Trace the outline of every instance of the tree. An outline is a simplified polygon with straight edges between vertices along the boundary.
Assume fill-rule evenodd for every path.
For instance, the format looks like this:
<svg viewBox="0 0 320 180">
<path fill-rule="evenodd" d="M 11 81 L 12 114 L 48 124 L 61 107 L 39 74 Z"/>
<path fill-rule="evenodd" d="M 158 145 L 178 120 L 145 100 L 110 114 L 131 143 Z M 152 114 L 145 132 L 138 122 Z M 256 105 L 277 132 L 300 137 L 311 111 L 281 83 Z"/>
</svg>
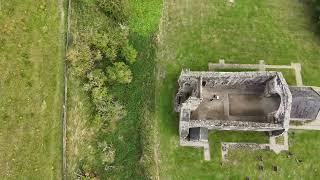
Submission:
<svg viewBox="0 0 320 180">
<path fill-rule="evenodd" d="M 115 128 L 117 120 L 118 121 L 124 117 L 126 113 L 123 107 L 118 102 L 113 99 L 112 95 L 108 93 L 107 88 L 103 87 L 96 87 L 92 89 L 92 95 L 91 95 L 97 111 L 97 113 L 95 117 L 95 124 L 100 126 L 101 129 L 104 129 L 105 126 L 108 131 L 112 131 Z"/>
<path fill-rule="evenodd" d="M 111 60 L 114 60 L 117 56 L 117 52 L 119 45 L 118 46 L 119 40 L 116 38 L 114 38 L 106 33 L 102 34 L 98 33 L 96 33 L 91 37 L 90 42 L 90 47 L 93 51 L 94 50 L 100 51 L 103 56 Z"/>
<path fill-rule="evenodd" d="M 115 22 L 123 24 L 126 24 L 128 20 L 129 15 L 129 11 L 128 4 L 127 0 L 97 0 L 98 5 L 102 11 L 104 13 L 109 17 L 113 19 Z"/>
<path fill-rule="evenodd" d="M 108 79 L 112 81 L 113 82 L 117 82 L 123 84 L 130 83 L 132 80 L 132 74 L 128 66 L 123 62 L 117 62 L 112 64 L 114 65 L 106 68 L 108 69 L 106 70 Z"/>
<path fill-rule="evenodd" d="M 135 49 L 129 44 L 127 44 L 127 45 L 123 47 L 122 51 L 122 55 L 128 63 L 132 64 L 133 63 L 136 61 L 137 53 Z"/>
<path fill-rule="evenodd" d="M 95 87 L 100 87 L 104 86 L 106 81 L 107 81 L 107 78 L 104 72 L 100 69 L 96 69 L 94 70 L 87 75 L 88 83 L 86 84 L 86 88 L 84 89 L 89 90 L 90 90 Z"/>
<path fill-rule="evenodd" d="M 87 147 L 83 156 L 79 159 L 77 177 L 83 179 L 100 179 L 105 172 L 107 168 L 112 168 L 115 158 L 117 147 L 102 141 L 106 135 L 112 135 L 115 131 L 117 126 L 117 122 L 123 118 L 126 114 L 124 107 L 114 97 L 108 89 L 114 83 L 129 83 L 132 79 L 132 74 L 127 64 L 135 62 L 137 54 L 134 48 L 129 45 L 128 34 L 129 36 L 128 19 L 128 0 L 95 0 L 93 4 L 87 0 L 79 0 L 80 6 L 86 8 L 86 13 L 90 13 L 90 17 L 84 15 L 79 18 L 85 18 L 83 22 L 88 23 L 77 23 L 78 29 L 76 38 L 72 40 L 73 46 L 68 53 L 68 60 L 71 66 L 71 72 L 76 74 L 81 79 L 90 98 L 94 109 L 92 113 L 94 117 L 86 119 L 91 121 L 86 124 L 90 126 L 90 134 L 95 134 L 87 140 L 92 144 Z M 94 22 L 89 22 L 87 18 L 92 19 L 90 18 L 95 17 Z"/>
<path fill-rule="evenodd" d="M 76 45 L 69 50 L 67 55 L 67 59 L 74 68 L 74 71 L 75 75 L 79 76 L 83 76 L 84 75 L 93 68 L 93 63 L 91 60 L 91 53 L 89 47 L 84 45 L 78 46 Z"/>
<path fill-rule="evenodd" d="M 94 69 L 94 65 L 98 62 L 101 61 L 102 57 L 100 51 L 98 50 L 91 50 L 89 46 L 86 43 L 82 42 L 77 44 L 76 44 L 70 49 L 69 50 L 67 54 L 67 59 L 71 65 L 72 66 L 74 67 L 74 74 L 77 76 L 83 77 L 93 69 Z"/>
</svg>

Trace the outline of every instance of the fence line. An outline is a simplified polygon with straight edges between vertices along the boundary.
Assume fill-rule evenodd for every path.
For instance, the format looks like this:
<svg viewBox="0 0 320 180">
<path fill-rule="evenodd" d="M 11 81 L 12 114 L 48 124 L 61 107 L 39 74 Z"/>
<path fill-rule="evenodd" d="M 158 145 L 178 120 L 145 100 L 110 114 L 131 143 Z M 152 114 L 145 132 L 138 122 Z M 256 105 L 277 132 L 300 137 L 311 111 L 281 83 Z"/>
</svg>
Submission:
<svg viewBox="0 0 320 180">
<path fill-rule="evenodd" d="M 62 142 L 63 146 L 62 153 L 62 172 L 63 177 L 62 179 L 66 180 L 67 178 L 67 154 L 66 149 L 67 143 L 66 145 L 67 133 L 67 105 L 68 85 L 68 65 L 66 55 L 68 51 L 70 37 L 71 17 L 71 0 L 68 0 L 67 11 L 67 26 L 65 48 L 64 67 L 64 86 L 63 105 L 62 125 L 63 136 L 62 134 Z"/>
</svg>

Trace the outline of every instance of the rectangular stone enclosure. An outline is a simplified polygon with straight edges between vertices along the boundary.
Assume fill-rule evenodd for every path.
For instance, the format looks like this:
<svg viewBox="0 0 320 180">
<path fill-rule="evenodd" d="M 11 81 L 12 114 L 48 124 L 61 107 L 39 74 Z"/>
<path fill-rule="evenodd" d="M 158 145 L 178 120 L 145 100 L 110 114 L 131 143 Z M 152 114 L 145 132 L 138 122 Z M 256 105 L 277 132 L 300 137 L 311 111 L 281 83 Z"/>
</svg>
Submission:
<svg viewBox="0 0 320 180">
<path fill-rule="evenodd" d="M 175 100 L 175 108 L 176 112 L 180 113 L 179 120 L 179 124 L 180 142 L 187 142 L 194 139 L 200 139 L 194 135 L 196 134 L 195 128 L 230 130 L 272 131 L 286 131 L 289 127 L 290 114 L 291 110 L 292 96 L 288 86 L 285 80 L 280 72 L 203 72 L 183 70 L 178 81 L 179 88 Z"/>
<path fill-rule="evenodd" d="M 208 129 L 229 130 L 262 131 L 269 132 L 269 144 L 239 143 L 222 143 L 222 160 L 227 159 L 228 148 L 242 148 L 247 147 L 251 149 L 265 149 L 272 150 L 277 153 L 283 150 L 288 150 L 288 133 L 290 119 L 295 121 L 316 120 L 320 120 L 320 88 L 303 86 L 300 71 L 297 77 L 298 86 L 289 87 L 281 72 L 265 71 L 268 68 L 294 68 L 296 72 L 301 70 L 300 65 L 292 63 L 291 66 L 266 65 L 261 60 L 258 65 L 246 64 L 226 64 L 221 59 L 219 64 L 215 64 L 209 63 L 209 69 L 213 70 L 216 68 L 240 68 L 259 69 L 261 72 L 228 72 L 198 71 L 182 70 L 178 82 L 178 88 L 175 100 L 175 110 L 179 115 L 179 127 L 180 145 L 185 146 L 203 147 L 205 160 L 210 160 L 210 154 L 208 140 Z M 276 137 L 284 137 L 284 143 L 280 145 L 276 143 Z"/>
</svg>

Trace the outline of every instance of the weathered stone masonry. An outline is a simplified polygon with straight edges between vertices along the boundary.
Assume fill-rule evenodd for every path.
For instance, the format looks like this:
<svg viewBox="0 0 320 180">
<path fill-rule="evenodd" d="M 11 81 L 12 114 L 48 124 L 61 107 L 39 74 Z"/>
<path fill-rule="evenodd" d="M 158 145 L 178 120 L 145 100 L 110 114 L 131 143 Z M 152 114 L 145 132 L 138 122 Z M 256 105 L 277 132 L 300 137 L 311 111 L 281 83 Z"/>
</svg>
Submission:
<svg viewBox="0 0 320 180">
<path fill-rule="evenodd" d="M 284 78 L 281 72 L 212 72 L 183 70 L 180 75 L 178 82 L 179 87 L 175 101 L 175 111 L 179 113 L 179 126 L 180 144 L 184 146 L 193 146 L 208 147 L 208 130 L 214 129 L 223 130 L 265 131 L 270 133 L 270 137 L 278 136 L 284 133 L 287 135 L 290 119 L 290 114 L 299 118 L 311 118 L 315 119 L 320 110 L 320 96 L 310 89 L 305 89 L 298 87 L 289 87 Z M 287 145 L 281 146 L 272 146 L 272 142 L 270 147 L 278 147 L 276 151 L 289 149 Z M 306 102 L 313 97 L 313 104 Z M 308 111 L 304 111 L 309 106 L 314 106 Z M 293 112 L 290 108 L 293 107 Z"/>
</svg>

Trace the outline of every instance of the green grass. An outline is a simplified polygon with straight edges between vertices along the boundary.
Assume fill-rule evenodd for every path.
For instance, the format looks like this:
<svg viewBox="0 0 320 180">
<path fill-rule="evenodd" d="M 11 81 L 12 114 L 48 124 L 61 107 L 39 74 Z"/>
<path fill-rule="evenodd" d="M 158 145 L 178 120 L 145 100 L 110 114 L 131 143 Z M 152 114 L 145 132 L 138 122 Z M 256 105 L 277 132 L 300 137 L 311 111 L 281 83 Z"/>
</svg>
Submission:
<svg viewBox="0 0 320 180">
<path fill-rule="evenodd" d="M 253 69 L 245 69 L 231 68 L 220 68 L 222 69 L 217 69 L 213 71 L 220 72 L 246 72 L 257 71 L 259 70 Z"/>
<path fill-rule="evenodd" d="M 311 8 L 304 1 L 292 0 L 280 0 L 256 1 L 246 0 L 238 1 L 232 6 L 226 1 L 213 0 L 193 1 L 179 0 L 175 1 L 166 1 L 166 7 L 163 19 L 164 23 L 160 31 L 161 36 L 160 43 L 157 53 L 157 61 L 156 94 L 156 119 L 159 125 L 160 151 L 160 178 L 165 179 L 244 179 L 247 175 L 256 180 L 260 175 L 264 179 L 299 179 L 303 177 L 314 179 L 319 178 L 319 145 L 318 140 L 320 133 L 311 131 L 302 132 L 298 131 L 291 131 L 289 140 L 290 150 L 304 162 L 298 164 L 294 158 L 287 158 L 285 152 L 278 155 L 271 152 L 231 151 L 231 161 L 220 167 L 220 141 L 266 142 L 266 136 L 262 134 L 238 132 L 220 132 L 214 131 L 210 135 L 211 156 L 213 160 L 209 162 L 203 162 L 203 151 L 200 149 L 180 147 L 178 140 L 178 121 L 177 114 L 173 112 L 173 101 L 176 90 L 176 82 L 182 68 L 189 68 L 193 70 L 208 70 L 208 62 L 216 62 L 220 59 L 224 59 L 229 63 L 246 63 L 257 64 L 262 58 L 268 64 L 276 64 L 287 65 L 293 62 L 300 62 L 302 66 L 302 75 L 305 84 L 319 86 L 320 65 L 319 67 L 320 47 L 319 35 L 315 34 L 315 29 L 309 13 Z M 264 157 L 265 171 L 259 173 L 255 157 L 260 154 Z M 294 84 L 294 76 L 289 72 L 283 72 L 289 84 Z M 281 170 L 277 173 L 271 171 L 272 164 L 278 165 Z"/>
<path fill-rule="evenodd" d="M 61 120 L 63 69 L 63 52 L 64 48 L 63 31 L 63 22 L 60 21 L 59 1 L 53 0 L 49 1 L 15 0 L 6 1 L 0 0 L 0 73 L 1 71 L 0 83 L 0 175 L 2 179 L 61 179 L 61 166 L 62 162 L 61 155 Z"/>
<path fill-rule="evenodd" d="M 276 137 L 275 141 L 276 139 L 276 144 L 280 144 L 283 145 L 284 143 L 284 137 L 282 136 L 278 136 L 280 137 Z"/>
<path fill-rule="evenodd" d="M 157 177 L 157 172 L 154 157 L 154 138 L 155 133 L 154 120 L 154 90 L 155 86 L 154 81 L 155 57 L 155 34 L 158 29 L 158 25 L 160 18 L 160 11 L 162 2 L 157 0 L 151 0 L 146 2 L 141 0 L 130 0 L 129 2 L 131 13 L 129 24 L 130 32 L 129 39 L 134 46 L 138 53 L 137 62 L 130 66 L 133 73 L 133 81 L 128 85 L 117 86 L 113 87 L 113 92 L 120 101 L 126 107 L 127 113 L 126 117 L 119 123 L 118 129 L 113 137 L 105 137 L 115 144 L 119 154 L 116 158 L 116 166 L 122 167 L 121 170 L 110 172 L 109 177 L 120 179 L 143 179 L 149 177 Z M 119 141 L 118 137 L 120 137 L 124 140 Z"/>
<path fill-rule="evenodd" d="M 297 83 L 295 77 L 295 73 L 293 69 L 284 69 L 278 70 L 280 69 L 276 70 L 279 72 L 283 72 L 282 73 L 288 84 L 288 85 L 292 85 L 293 86 L 297 85 Z"/>
<path fill-rule="evenodd" d="M 274 71 L 281 72 L 286 80 L 288 84 L 288 85 L 292 85 L 293 86 L 297 85 L 295 74 L 295 73 L 294 69 L 267 69 L 267 71 Z"/>
</svg>

